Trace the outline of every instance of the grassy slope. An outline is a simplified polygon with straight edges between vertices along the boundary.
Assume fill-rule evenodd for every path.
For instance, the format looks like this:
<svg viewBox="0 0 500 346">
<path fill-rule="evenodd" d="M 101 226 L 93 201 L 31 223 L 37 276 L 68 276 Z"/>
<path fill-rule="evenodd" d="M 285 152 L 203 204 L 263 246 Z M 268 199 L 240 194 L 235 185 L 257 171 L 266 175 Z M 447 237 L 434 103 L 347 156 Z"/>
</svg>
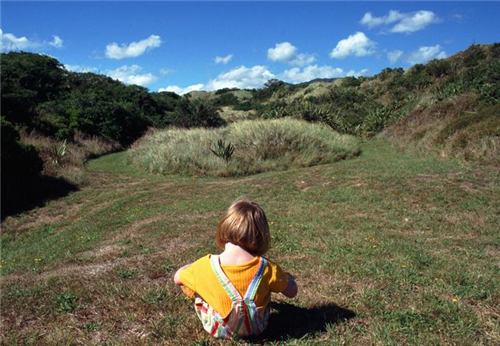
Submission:
<svg viewBox="0 0 500 346">
<path fill-rule="evenodd" d="M 171 282 L 175 269 L 207 253 L 216 251 L 213 235 L 220 215 L 235 198 L 244 194 L 260 203 L 268 213 L 274 241 L 270 256 L 295 275 L 301 291 L 296 301 L 274 296 L 277 301 L 266 340 L 272 343 L 282 339 L 302 344 L 489 344 L 499 344 L 500 258 L 499 172 L 490 167 L 467 167 L 455 162 L 399 154 L 380 139 L 363 144 L 363 153 L 359 158 L 328 165 L 281 172 L 272 172 L 239 179 L 203 179 L 150 176 L 127 166 L 124 152 L 106 156 L 89 163 L 92 184 L 66 198 L 51 202 L 47 206 L 5 221 L 2 226 L 2 344 L 12 344 L 41 342 L 47 344 L 92 343 L 123 344 L 192 343 L 211 342 L 199 324 L 190 303 Z"/>
</svg>

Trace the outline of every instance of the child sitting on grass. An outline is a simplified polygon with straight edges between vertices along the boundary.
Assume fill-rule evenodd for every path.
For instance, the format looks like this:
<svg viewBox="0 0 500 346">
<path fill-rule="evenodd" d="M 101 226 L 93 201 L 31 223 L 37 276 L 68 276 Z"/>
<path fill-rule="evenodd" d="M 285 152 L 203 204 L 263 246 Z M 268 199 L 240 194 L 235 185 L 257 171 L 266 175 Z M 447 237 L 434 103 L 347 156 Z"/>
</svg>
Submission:
<svg viewBox="0 0 500 346">
<path fill-rule="evenodd" d="M 175 284 L 182 286 L 184 293 L 195 297 L 195 310 L 202 323 L 205 330 L 215 337 L 220 338 L 243 337 L 261 334 L 267 326 L 269 315 L 269 305 L 272 292 L 280 292 L 290 298 L 295 297 L 298 289 L 293 277 L 285 272 L 275 263 L 263 257 L 270 247 L 270 236 L 269 227 L 265 213 L 258 204 L 245 200 L 236 200 L 222 217 L 217 229 L 216 242 L 224 251 L 219 255 L 207 255 L 179 269 L 176 273 L 174 279 Z"/>
</svg>

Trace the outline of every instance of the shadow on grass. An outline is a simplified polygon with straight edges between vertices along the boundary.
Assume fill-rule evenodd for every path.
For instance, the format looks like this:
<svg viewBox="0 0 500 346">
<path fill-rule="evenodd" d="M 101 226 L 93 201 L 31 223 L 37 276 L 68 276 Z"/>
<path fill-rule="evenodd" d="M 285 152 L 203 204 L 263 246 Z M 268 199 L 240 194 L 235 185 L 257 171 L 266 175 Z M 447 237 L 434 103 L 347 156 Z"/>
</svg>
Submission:
<svg viewBox="0 0 500 346">
<path fill-rule="evenodd" d="M 309 308 L 304 308 L 289 304 L 280 302 L 275 302 L 271 304 L 271 313 L 268 327 L 264 333 L 254 341 L 286 341 L 290 339 L 295 339 L 303 337 L 308 334 L 313 334 L 326 331 L 327 325 L 337 324 L 349 320 L 357 315 L 352 311 L 338 306 L 332 303 Z"/>
<path fill-rule="evenodd" d="M 78 187 L 62 178 L 58 178 L 47 176 L 40 176 L 37 180 L 30 183 L 15 185 L 17 184 L 5 184 L 2 180 L 1 205 L 1 219 L 3 221 L 7 217 L 39 207 L 43 206 L 47 201 L 60 198 L 65 196 L 72 192 L 77 191 Z"/>
</svg>

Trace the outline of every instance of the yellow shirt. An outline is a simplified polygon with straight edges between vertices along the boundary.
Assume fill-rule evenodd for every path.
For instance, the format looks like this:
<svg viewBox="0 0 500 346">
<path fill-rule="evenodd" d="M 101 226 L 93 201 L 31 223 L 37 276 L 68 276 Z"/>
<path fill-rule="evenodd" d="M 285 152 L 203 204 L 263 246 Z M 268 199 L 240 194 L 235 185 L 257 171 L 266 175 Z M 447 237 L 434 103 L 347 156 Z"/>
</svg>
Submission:
<svg viewBox="0 0 500 346">
<path fill-rule="evenodd" d="M 220 283 L 211 266 L 209 254 L 192 263 L 191 266 L 180 272 L 180 280 L 184 286 L 183 292 L 192 297 L 197 294 L 223 317 L 227 316 L 231 309 L 232 302 Z M 264 309 L 270 301 L 270 296 L 271 292 L 281 292 L 285 290 L 288 284 L 288 275 L 274 262 L 268 260 L 262 279 L 254 299 L 258 310 Z M 248 262 L 236 265 L 220 265 L 223 271 L 239 292 L 243 297 L 260 264 L 260 258 L 256 257 Z"/>
</svg>

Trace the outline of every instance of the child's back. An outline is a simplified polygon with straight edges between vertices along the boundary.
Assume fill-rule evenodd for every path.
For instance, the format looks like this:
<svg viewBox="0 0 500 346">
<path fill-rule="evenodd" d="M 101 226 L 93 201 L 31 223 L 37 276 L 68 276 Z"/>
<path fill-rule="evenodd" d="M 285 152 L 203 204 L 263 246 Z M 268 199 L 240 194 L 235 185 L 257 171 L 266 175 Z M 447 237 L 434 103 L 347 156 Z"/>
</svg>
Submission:
<svg viewBox="0 0 500 346">
<path fill-rule="evenodd" d="M 284 272 L 278 265 L 260 256 L 266 252 L 269 247 L 269 230 L 265 214 L 257 204 L 245 201 L 240 201 L 233 204 L 222 218 L 217 231 L 217 243 L 225 248 L 221 255 L 207 255 L 189 265 L 179 269 L 174 278 L 175 283 L 181 285 L 196 296 L 195 309 L 205 328 L 212 336 L 219 337 L 244 336 L 261 333 L 267 325 L 271 292 L 281 292 L 290 297 L 294 297 L 297 292 L 297 287 L 292 277 Z"/>
</svg>

